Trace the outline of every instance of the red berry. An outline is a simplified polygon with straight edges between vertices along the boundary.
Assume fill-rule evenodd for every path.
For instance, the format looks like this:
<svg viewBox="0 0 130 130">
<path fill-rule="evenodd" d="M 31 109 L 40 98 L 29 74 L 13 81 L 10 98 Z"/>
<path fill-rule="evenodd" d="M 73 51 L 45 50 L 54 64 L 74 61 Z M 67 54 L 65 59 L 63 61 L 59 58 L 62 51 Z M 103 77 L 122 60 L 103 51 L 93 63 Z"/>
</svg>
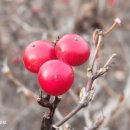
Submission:
<svg viewBox="0 0 130 130">
<path fill-rule="evenodd" d="M 80 36 L 76 34 L 68 34 L 64 36 L 57 42 L 55 49 L 57 58 L 73 66 L 77 66 L 82 64 L 85 63 L 86 60 L 88 60 L 90 53 L 90 49 L 88 43 L 86 43 L 84 39 Z"/>
<path fill-rule="evenodd" d="M 109 2 L 112 6 L 113 5 L 116 3 L 116 0 L 109 0 Z"/>
<path fill-rule="evenodd" d="M 31 43 L 25 48 L 24 54 L 23 52 L 23 62 L 26 68 L 30 71 L 36 73 L 38 73 L 40 66 L 47 61 L 53 59 L 55 59 L 55 50 L 53 46 L 46 41 L 35 41 Z"/>
<path fill-rule="evenodd" d="M 71 0 L 63 0 L 63 2 L 67 4 L 71 2 Z"/>
<path fill-rule="evenodd" d="M 38 14 L 42 11 L 41 10 L 40 8 L 33 7 L 35 8 L 32 8 L 31 12 L 32 10 L 32 13 L 37 14 Z"/>
<path fill-rule="evenodd" d="M 38 73 L 38 80 L 40 85 L 43 90 L 44 91 L 48 94 L 51 95 L 56 96 L 64 94 L 71 86 L 73 82 L 74 78 L 74 74 L 72 68 L 67 64 L 61 61 L 57 60 L 52 60 L 48 61 L 42 65 Z"/>
<path fill-rule="evenodd" d="M 13 56 L 12 63 L 14 65 L 19 65 L 17 64 L 21 62 L 21 57 L 19 56 L 15 56 L 14 58 Z"/>
</svg>

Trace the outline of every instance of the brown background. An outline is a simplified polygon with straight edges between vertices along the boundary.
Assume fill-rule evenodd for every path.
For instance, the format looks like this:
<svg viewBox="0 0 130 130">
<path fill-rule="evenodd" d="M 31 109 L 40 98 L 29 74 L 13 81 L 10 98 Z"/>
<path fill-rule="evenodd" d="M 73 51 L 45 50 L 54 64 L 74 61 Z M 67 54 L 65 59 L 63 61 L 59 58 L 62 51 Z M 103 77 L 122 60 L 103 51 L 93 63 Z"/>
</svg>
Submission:
<svg viewBox="0 0 130 130">
<path fill-rule="evenodd" d="M 130 7 L 129 0 L 118 0 L 114 5 L 110 5 L 107 0 L 93 0 L 92 2 L 85 0 L 64 0 L 0 0 L 0 70 L 2 70 L 2 65 L 5 58 L 8 58 L 8 64 L 14 76 L 31 90 L 38 95 L 39 91 L 39 86 L 37 82 L 37 75 L 30 73 L 23 67 L 22 60 L 22 53 L 27 44 L 35 40 L 41 39 L 45 39 L 51 42 L 55 40 L 57 36 L 61 36 L 65 34 L 74 32 L 82 35 L 90 44 L 92 50 L 93 50 L 92 33 L 96 28 L 101 28 L 105 30 L 110 27 L 116 17 L 119 17 L 122 21 L 122 26 L 111 33 L 108 37 L 104 38 L 99 59 L 101 67 L 112 53 L 117 53 L 117 57 L 114 62 L 115 64 L 107 75 L 99 79 L 95 82 L 96 96 L 91 105 L 83 110 L 69 121 L 70 125 L 77 130 L 83 130 L 87 123 L 92 124 L 88 122 L 95 122 L 98 116 L 103 112 L 106 117 L 105 120 L 108 124 L 102 130 L 130 130 L 130 105 L 129 101 L 130 95 L 130 77 L 129 73 L 130 61 Z M 40 130 L 40 126 L 44 110 L 36 103 L 27 100 L 24 96 L 17 93 L 15 84 L 11 81 L 0 71 L 0 121 L 7 121 L 6 125 L 0 124 L 0 130 Z M 79 91 L 87 82 L 86 70 L 90 63 L 89 61 L 87 63 L 79 67 L 74 68 L 75 72 L 75 81 L 72 87 L 72 90 L 78 97 Z M 71 95 L 68 93 L 63 96 L 62 101 L 57 109 L 62 113 L 63 117 L 76 106 L 76 103 Z M 117 96 L 121 96 L 123 94 L 125 95 L 125 99 L 124 103 L 120 105 L 118 109 L 116 108 Z M 116 114 L 112 116 L 113 109 L 116 110 Z M 88 115 L 90 116 L 88 121 Z M 58 120 L 56 116 L 55 120 Z"/>
</svg>

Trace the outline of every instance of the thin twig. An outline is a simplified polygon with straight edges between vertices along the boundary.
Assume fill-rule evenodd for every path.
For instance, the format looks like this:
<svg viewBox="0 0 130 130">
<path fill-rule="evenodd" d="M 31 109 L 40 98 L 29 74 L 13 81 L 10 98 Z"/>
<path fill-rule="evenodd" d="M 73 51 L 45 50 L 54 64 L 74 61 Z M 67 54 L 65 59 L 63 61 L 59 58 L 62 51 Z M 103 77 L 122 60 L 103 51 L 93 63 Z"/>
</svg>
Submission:
<svg viewBox="0 0 130 130">
<path fill-rule="evenodd" d="M 93 41 L 96 46 L 96 48 L 93 61 L 92 64 L 91 70 L 93 73 L 93 68 L 96 61 L 98 52 L 99 52 L 100 46 L 101 45 L 103 36 L 106 36 L 113 31 L 113 29 L 119 26 L 120 26 L 121 22 L 122 21 L 118 18 L 116 18 L 112 26 L 110 28 L 109 27 L 107 31 L 102 31 L 98 29 L 97 28 L 93 34 Z"/>
<path fill-rule="evenodd" d="M 102 76 L 103 75 L 107 72 L 108 72 L 109 68 L 109 65 L 111 61 L 116 55 L 116 53 L 112 54 L 103 67 L 98 70 L 97 71 L 94 76 L 93 74 L 90 79 L 89 79 L 86 87 L 86 91 L 90 91 L 92 89 L 92 85 L 95 79 L 97 79 L 97 78 Z"/>
<path fill-rule="evenodd" d="M 59 122 L 54 125 L 58 127 L 60 126 L 66 122 L 68 120 L 79 111 L 83 108 L 83 105 L 79 104 L 75 109 L 74 107 L 74 110 L 70 113 L 62 120 Z"/>
<path fill-rule="evenodd" d="M 102 115 L 103 116 L 100 116 L 97 120 L 94 125 L 88 128 L 85 128 L 85 130 L 95 130 L 99 128 L 102 124 L 104 122 L 104 118 L 106 118 Z"/>
<path fill-rule="evenodd" d="M 42 92 L 39 96 L 40 96 L 40 98 L 36 95 L 35 94 L 35 93 L 27 88 L 26 87 L 25 85 L 21 83 L 18 79 L 14 77 L 7 63 L 7 59 L 6 57 L 3 63 L 3 66 L 2 71 L 5 76 L 15 84 L 17 88 L 17 92 L 21 93 L 28 99 L 33 99 L 39 103 L 41 105 L 45 107 L 48 107 L 50 110 L 49 115 L 46 115 L 46 113 L 43 117 L 43 121 L 42 123 L 41 130 L 42 128 L 44 129 L 47 124 L 45 123 L 50 123 L 51 126 L 53 119 L 54 118 L 52 118 L 54 114 L 56 108 L 60 100 L 60 98 L 56 97 L 55 98 L 54 102 L 50 103 L 49 100 L 50 100 L 50 96 L 49 95 L 45 95 L 47 96 L 43 98 L 42 96 Z M 63 120 L 61 113 L 58 111 L 55 113 L 59 120 L 60 119 L 61 121 L 61 117 Z M 60 114 L 60 118 L 59 116 Z"/>
<path fill-rule="evenodd" d="M 77 107 L 72 110 L 64 119 L 55 124 L 54 123 L 54 127 L 58 127 L 65 123 L 68 120 L 72 117 L 83 108 L 88 106 L 89 103 L 93 100 L 94 94 L 93 92 L 93 94 L 91 93 L 93 90 L 93 82 L 98 78 L 105 74 L 107 71 L 108 73 L 109 67 L 110 69 L 109 65 L 111 61 L 116 54 L 112 54 L 112 55 L 107 61 L 104 66 L 91 75 L 91 78 L 90 76 L 86 86 L 86 89 L 83 89 L 83 92 L 82 90 L 80 95 L 82 96 L 80 96 L 81 98 L 80 102 Z M 99 34 L 97 47 L 95 53 L 94 59 L 93 62 L 91 71 L 92 69 L 93 71 L 93 67 L 96 60 L 96 56 L 98 52 L 100 45 L 102 41 L 103 33 L 104 32 L 100 31 Z"/>
<path fill-rule="evenodd" d="M 30 99 L 35 99 L 37 102 L 38 96 L 33 93 L 35 92 L 33 92 L 27 88 L 25 88 L 27 87 L 18 80 L 14 77 L 9 67 L 8 68 L 7 59 L 5 59 L 4 63 L 3 61 L 3 66 L 2 71 L 5 76 L 15 84 L 17 88 L 17 92 L 25 94 L 24 95 L 24 96 Z"/>
<path fill-rule="evenodd" d="M 112 29 L 114 29 L 119 26 L 120 26 L 121 22 L 122 21 L 118 18 L 116 18 L 113 24 L 107 31 L 103 32 L 103 35 L 106 36 L 114 30 Z"/>
<path fill-rule="evenodd" d="M 106 63 L 105 62 L 104 68 L 108 66 L 108 65 L 111 61 L 117 54 L 115 53 L 111 55 L 111 56 Z"/>
<path fill-rule="evenodd" d="M 85 96 L 83 96 L 80 102 L 77 107 L 72 110 L 64 119 L 55 124 L 53 125 L 57 127 L 58 127 L 62 125 L 63 124 L 78 112 L 83 108 L 88 106 L 88 104 L 92 101 L 94 93 L 91 92 L 93 91 L 90 91 L 86 94 L 85 92 Z"/>
<path fill-rule="evenodd" d="M 108 71 L 110 69 L 106 66 L 108 66 L 110 62 L 113 58 L 115 55 L 112 55 L 108 60 L 104 66 L 104 68 L 103 69 L 99 69 L 101 70 L 96 72 L 99 72 L 97 73 L 91 77 L 87 84 L 86 91 L 89 92 L 91 91 L 94 80 L 100 77 Z M 61 125 L 69 119 L 79 111 L 83 108 L 83 107 L 86 107 L 89 103 L 91 101 L 87 100 L 88 101 L 90 101 L 88 102 L 87 103 L 87 105 L 85 106 L 84 106 L 84 102 L 85 104 L 86 102 L 85 103 L 86 99 L 84 100 L 83 101 L 82 105 L 80 104 L 69 114 L 61 121 L 60 122 L 56 124 L 56 126 L 60 126 Z"/>
<path fill-rule="evenodd" d="M 26 23 L 19 18 L 18 16 L 14 15 L 10 17 L 12 18 L 10 19 L 14 20 L 12 21 L 19 25 L 25 30 L 30 33 L 42 33 L 43 31 L 43 29 L 39 28 L 35 28 Z"/>
<path fill-rule="evenodd" d="M 97 40 L 98 38 L 98 40 L 95 52 L 94 57 L 92 64 L 91 70 L 93 71 L 93 69 L 96 59 L 100 46 L 102 42 L 103 32 L 101 31 L 99 31 L 98 36 Z"/>
<path fill-rule="evenodd" d="M 122 95 L 118 96 L 118 98 L 116 98 L 116 100 L 114 99 L 115 101 L 114 102 L 116 103 L 114 105 L 111 103 L 112 101 L 110 101 L 110 104 L 109 104 L 107 107 L 108 108 L 110 109 L 111 108 L 109 115 L 107 116 L 106 120 L 102 124 L 99 130 L 102 130 L 103 127 L 107 126 L 112 121 L 116 114 L 117 114 L 117 112 L 118 112 L 120 107 L 122 107 L 122 105 L 124 105 L 123 103 L 124 103 L 125 100 L 124 100 L 124 97 Z M 109 105 L 111 105 L 109 106 Z M 115 97 L 114 97 L 115 98 Z M 113 100 L 113 99 L 112 99 Z M 116 102 L 115 101 L 116 101 Z M 111 107 L 110 107 L 111 106 Z"/>
</svg>

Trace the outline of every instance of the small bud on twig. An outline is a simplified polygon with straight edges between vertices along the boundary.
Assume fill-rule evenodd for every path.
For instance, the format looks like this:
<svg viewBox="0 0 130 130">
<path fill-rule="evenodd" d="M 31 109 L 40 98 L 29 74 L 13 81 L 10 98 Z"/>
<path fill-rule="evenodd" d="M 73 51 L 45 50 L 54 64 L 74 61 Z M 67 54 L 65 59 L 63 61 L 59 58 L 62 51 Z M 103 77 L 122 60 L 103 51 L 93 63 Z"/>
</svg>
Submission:
<svg viewBox="0 0 130 130">
<path fill-rule="evenodd" d="M 121 24 L 121 20 L 118 18 L 116 18 L 115 21 L 120 27 Z"/>
<path fill-rule="evenodd" d="M 112 32 L 114 28 L 115 28 L 121 25 L 121 20 L 118 18 L 117 17 L 114 21 L 113 25 L 105 32 L 103 32 L 104 37 L 105 36 Z"/>
<path fill-rule="evenodd" d="M 2 72 L 4 75 L 10 75 L 10 73 L 11 73 L 9 68 L 7 64 L 7 59 L 6 57 L 3 63 Z"/>
</svg>

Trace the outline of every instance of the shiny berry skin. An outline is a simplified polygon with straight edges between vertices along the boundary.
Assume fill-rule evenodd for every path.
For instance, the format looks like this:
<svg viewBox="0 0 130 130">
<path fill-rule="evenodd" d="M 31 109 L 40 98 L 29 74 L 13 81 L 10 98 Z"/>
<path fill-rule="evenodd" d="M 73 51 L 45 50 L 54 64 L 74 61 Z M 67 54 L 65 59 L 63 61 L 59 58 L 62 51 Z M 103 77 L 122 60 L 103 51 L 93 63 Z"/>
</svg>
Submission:
<svg viewBox="0 0 130 130">
<path fill-rule="evenodd" d="M 38 73 L 38 81 L 40 85 L 44 92 L 45 92 L 50 95 L 54 96 L 58 96 L 63 94 L 68 91 L 72 84 L 74 79 L 74 74 L 72 68 L 72 67 L 65 63 L 61 61 L 57 60 L 51 60 L 49 61 L 48 61 L 42 65 Z"/>
<path fill-rule="evenodd" d="M 38 40 L 40 41 L 35 41 L 29 44 L 25 49 L 23 55 L 23 62 L 25 67 L 30 71 L 34 73 L 38 73 L 39 69 L 43 63 L 44 63 L 49 60 L 54 59 L 56 58 L 55 54 L 55 50 L 53 46 L 46 41 L 42 41 Z"/>
<path fill-rule="evenodd" d="M 84 39 L 80 36 L 76 34 L 68 34 L 64 36 L 60 39 L 59 40 L 56 45 L 55 48 L 57 58 L 73 66 L 77 66 L 82 64 L 86 62 L 88 59 L 90 55 L 90 49 L 88 43 L 86 43 Z"/>
</svg>

